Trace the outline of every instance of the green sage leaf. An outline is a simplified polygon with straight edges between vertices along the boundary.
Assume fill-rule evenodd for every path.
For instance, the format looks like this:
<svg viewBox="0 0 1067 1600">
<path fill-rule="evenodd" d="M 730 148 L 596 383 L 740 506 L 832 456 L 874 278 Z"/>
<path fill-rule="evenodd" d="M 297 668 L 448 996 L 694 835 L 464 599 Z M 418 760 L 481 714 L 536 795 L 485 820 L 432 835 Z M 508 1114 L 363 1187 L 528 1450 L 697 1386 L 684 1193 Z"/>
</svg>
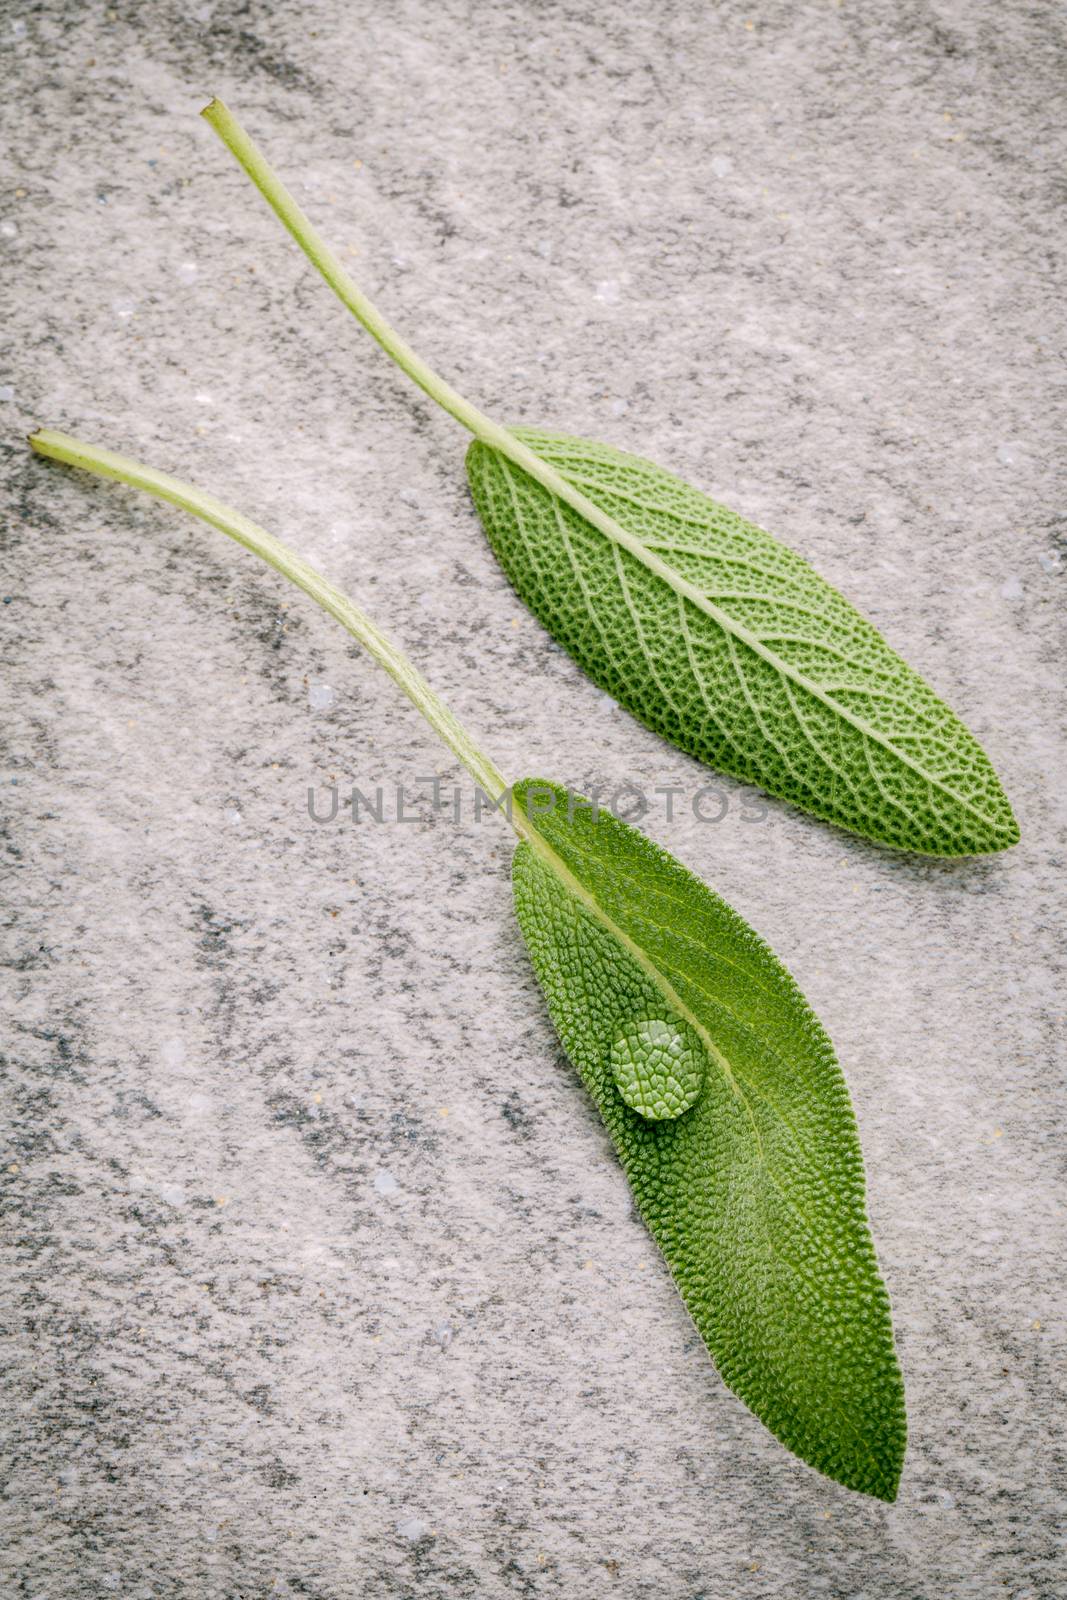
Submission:
<svg viewBox="0 0 1067 1600">
<path fill-rule="evenodd" d="M 648 461 L 587 440 L 516 427 L 514 436 L 633 538 L 627 549 L 522 469 L 501 450 L 475 439 L 466 456 L 471 491 L 490 542 L 518 594 L 589 676 L 649 727 L 699 759 L 844 828 L 892 846 L 939 855 L 973 854 L 1006 848 L 1020 837 L 1011 808 L 989 760 L 963 724 L 867 621 L 802 558 L 761 529 Z"/>
<path fill-rule="evenodd" d="M 848 1091 L 828 1038 L 793 981 L 766 944 L 726 903 L 645 836 L 607 814 L 575 805 L 563 789 L 537 782 L 538 802 L 526 812 L 536 839 L 519 844 L 512 870 L 517 917 L 562 1044 L 602 1115 L 645 1221 L 665 1257 L 677 1287 L 725 1382 L 784 1444 L 812 1466 L 848 1487 L 889 1501 L 895 1498 L 906 1440 L 903 1384 L 894 1351 L 888 1299 L 877 1266 L 866 1215 L 863 1162 Z M 617 1038 L 650 1016 L 688 1040 L 698 1038 L 705 1056 L 702 1089 L 679 1114 L 658 1118 L 635 1108 L 617 1078 Z M 544 790 L 556 795 L 555 810 L 545 812 Z M 513 790 L 521 807 L 532 781 Z"/>
</svg>

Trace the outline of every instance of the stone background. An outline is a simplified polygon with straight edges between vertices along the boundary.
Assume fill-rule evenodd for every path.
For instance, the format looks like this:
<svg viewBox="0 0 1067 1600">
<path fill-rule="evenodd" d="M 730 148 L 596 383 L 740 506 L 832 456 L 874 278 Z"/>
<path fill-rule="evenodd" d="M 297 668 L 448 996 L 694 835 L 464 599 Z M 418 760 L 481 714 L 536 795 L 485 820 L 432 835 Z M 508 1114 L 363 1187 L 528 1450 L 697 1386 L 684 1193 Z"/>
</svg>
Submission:
<svg viewBox="0 0 1067 1600">
<path fill-rule="evenodd" d="M 5 1597 L 566 1597 L 1024 1600 L 1067 1592 L 1061 1552 L 1062 1142 L 1063 595 L 1054 418 L 1062 302 L 1055 297 L 1064 46 L 1052 6 L 913 0 L 895 4 L 384 0 L 9 4 L 0 17 L 4 94 L 2 435 L 6 492 L 4 809 L 10 821 L 2 1160 L 9 1252 L 2 1279 Z M 894 1508 L 849 1495 L 791 1459 L 720 1384 L 630 1203 L 606 1139 L 559 1051 L 511 914 L 504 828 L 430 815 L 407 827 L 309 820 L 308 785 L 408 782 L 455 770 L 414 712 L 333 623 L 242 552 L 169 508 L 28 458 L 22 435 L 36 423 L 68 428 L 195 479 L 273 527 L 370 607 L 513 777 L 534 770 L 573 783 L 701 784 L 708 774 L 604 701 L 512 597 L 469 509 L 459 429 L 396 373 L 313 274 L 196 113 L 213 92 L 226 96 L 402 331 L 491 414 L 587 433 L 648 454 L 778 532 L 841 586 L 965 717 L 1004 776 L 1025 840 L 1004 858 L 948 864 L 890 855 L 777 806 L 746 824 L 735 784 L 721 825 L 653 812 L 645 825 L 769 936 L 834 1036 L 862 1123 L 872 1214 L 908 1382 L 913 1442 Z"/>
</svg>

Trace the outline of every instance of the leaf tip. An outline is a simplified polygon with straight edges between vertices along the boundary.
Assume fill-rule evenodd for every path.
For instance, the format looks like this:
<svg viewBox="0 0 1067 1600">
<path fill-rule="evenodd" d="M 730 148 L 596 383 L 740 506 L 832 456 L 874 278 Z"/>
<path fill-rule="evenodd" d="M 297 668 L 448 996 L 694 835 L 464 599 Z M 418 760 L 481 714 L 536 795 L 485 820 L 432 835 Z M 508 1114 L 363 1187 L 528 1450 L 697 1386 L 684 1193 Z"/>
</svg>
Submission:
<svg viewBox="0 0 1067 1600">
<path fill-rule="evenodd" d="M 971 849 L 973 854 L 995 854 L 1011 849 L 1019 843 L 1021 838 L 1021 829 L 1018 821 L 1003 789 L 998 780 L 1000 806 L 998 818 L 990 823 L 987 836 L 979 841 L 976 848 Z"/>
<path fill-rule="evenodd" d="M 861 1463 L 851 1463 L 843 1469 L 840 1463 L 828 1467 L 803 1455 L 800 1458 L 849 1490 L 887 1504 L 894 1504 L 898 1497 L 905 1456 L 905 1442 L 903 1438 L 889 1442 L 885 1453 L 869 1456 Z"/>
<path fill-rule="evenodd" d="M 890 1475 L 887 1476 L 884 1483 L 870 1491 L 873 1498 L 890 1505 L 897 1501 L 903 1465 L 902 1459 L 897 1462 Z"/>
</svg>

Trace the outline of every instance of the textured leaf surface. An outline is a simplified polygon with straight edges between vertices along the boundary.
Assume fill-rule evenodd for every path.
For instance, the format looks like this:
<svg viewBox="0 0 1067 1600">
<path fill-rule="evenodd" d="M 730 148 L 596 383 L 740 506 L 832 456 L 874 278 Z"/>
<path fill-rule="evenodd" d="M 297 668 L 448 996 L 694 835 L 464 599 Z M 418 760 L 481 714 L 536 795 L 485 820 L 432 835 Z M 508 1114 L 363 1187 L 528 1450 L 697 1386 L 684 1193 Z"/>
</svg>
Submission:
<svg viewBox="0 0 1067 1600">
<path fill-rule="evenodd" d="M 780 1440 L 809 1464 L 851 1488 L 889 1500 L 895 1498 L 906 1433 L 902 1382 L 894 1352 L 888 1302 L 867 1225 L 862 1158 L 848 1092 L 828 1038 L 792 980 L 763 941 L 716 895 L 643 835 L 610 817 L 577 807 L 568 818 L 566 792 L 538 783 L 557 795 L 553 814 L 529 816 L 539 842 L 520 844 L 513 866 L 517 916 L 563 1046 L 601 1112 L 634 1191 L 636 1202 L 725 1381 Z M 637 1017 L 676 1024 L 686 1042 L 696 1033 L 706 1056 L 703 1089 L 690 1110 L 653 1121 L 626 1104 L 613 1071 L 613 1045 Z M 514 791 L 527 814 L 528 780 Z"/>
<path fill-rule="evenodd" d="M 843 827 L 890 845 L 940 855 L 981 853 L 1007 847 L 1019 839 L 1016 821 L 988 757 L 960 721 L 839 593 L 772 536 L 651 463 L 590 441 L 518 428 L 513 434 L 640 543 L 648 559 L 628 552 L 494 448 L 475 440 L 466 457 L 473 497 L 493 548 L 522 599 L 591 677 L 648 726 L 706 762 Z"/>
</svg>

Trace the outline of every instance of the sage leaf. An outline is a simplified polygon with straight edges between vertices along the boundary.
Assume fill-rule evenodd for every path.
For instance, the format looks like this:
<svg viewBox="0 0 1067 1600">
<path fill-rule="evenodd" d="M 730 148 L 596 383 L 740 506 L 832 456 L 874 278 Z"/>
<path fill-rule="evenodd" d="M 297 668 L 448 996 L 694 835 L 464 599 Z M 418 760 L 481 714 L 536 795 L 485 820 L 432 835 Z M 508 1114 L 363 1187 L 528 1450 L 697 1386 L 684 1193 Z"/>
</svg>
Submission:
<svg viewBox="0 0 1067 1600">
<path fill-rule="evenodd" d="M 494 423 L 428 367 L 396 333 L 350 277 L 232 114 L 216 99 L 203 113 L 338 296 L 406 373 L 475 436 L 466 460 L 471 491 L 489 540 L 520 597 L 589 676 L 647 726 L 699 759 L 825 820 L 888 846 L 945 857 L 1007 849 L 1020 838 L 1015 816 L 989 759 L 966 727 L 867 621 L 801 557 L 761 529 L 650 462 L 583 439 Z"/>
<path fill-rule="evenodd" d="M 1010 805 L 984 752 L 959 719 L 865 619 L 802 558 L 761 529 L 650 462 L 590 441 L 516 427 L 513 434 L 633 537 L 613 539 L 494 446 L 476 439 L 467 450 L 471 491 L 490 542 L 520 597 L 591 677 L 649 727 L 708 764 L 851 831 L 888 845 L 941 856 L 980 853 L 1013 845 L 1020 835 Z"/>
<path fill-rule="evenodd" d="M 847 1089 L 828 1038 L 788 974 L 762 939 L 721 899 L 641 833 L 549 782 L 525 780 L 511 788 L 408 660 L 355 604 L 277 540 L 218 500 L 168 475 L 62 434 L 44 430 L 30 439 L 36 452 L 140 488 L 198 515 L 267 561 L 342 623 L 383 664 L 519 835 L 513 870 L 516 916 L 563 1047 L 597 1106 L 633 1188 L 636 1204 L 723 1379 L 774 1434 L 805 1462 L 851 1489 L 889 1501 L 895 1498 L 906 1438 L 903 1386 L 894 1351 L 888 1299 L 878 1269 L 866 1217 L 862 1158 Z"/>
<path fill-rule="evenodd" d="M 906 1438 L 903 1387 L 894 1351 L 889 1309 L 866 1219 L 863 1163 L 848 1091 L 828 1038 L 785 969 L 758 935 L 718 896 L 638 831 L 604 812 L 576 806 L 566 792 L 538 781 L 556 795 L 556 808 L 545 815 L 542 802 L 524 809 L 547 854 L 528 839 L 515 851 L 513 878 L 518 920 L 563 1047 L 601 1113 L 632 1187 L 638 1209 L 667 1261 L 677 1287 L 725 1382 L 789 1449 L 837 1482 L 888 1501 L 895 1498 Z M 661 1054 L 664 1034 L 676 1034 L 683 1068 L 671 1064 L 678 1111 L 650 1115 L 618 1080 L 618 1039 L 628 1035 L 627 1062 L 645 1055 L 633 1019 Z M 695 1084 L 692 1064 L 698 1050 L 705 1057 L 701 1084 Z M 528 783 L 513 792 L 524 807 Z"/>
</svg>

